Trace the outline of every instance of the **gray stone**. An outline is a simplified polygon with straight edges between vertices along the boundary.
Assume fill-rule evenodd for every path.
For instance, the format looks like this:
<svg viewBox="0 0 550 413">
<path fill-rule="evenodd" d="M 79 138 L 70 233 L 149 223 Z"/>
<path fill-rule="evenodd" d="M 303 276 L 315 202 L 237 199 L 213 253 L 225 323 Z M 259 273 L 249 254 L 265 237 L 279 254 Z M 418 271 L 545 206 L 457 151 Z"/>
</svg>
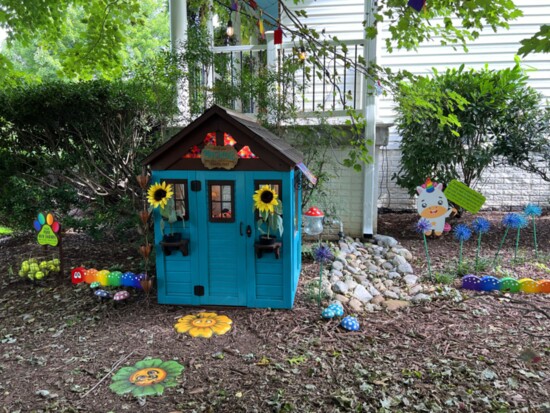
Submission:
<svg viewBox="0 0 550 413">
<path fill-rule="evenodd" d="M 330 283 L 334 284 L 335 283 L 339 281 L 340 281 L 340 277 L 337 276 L 333 274 L 333 275 L 330 276 Z"/>
<path fill-rule="evenodd" d="M 388 247 L 392 247 L 398 244 L 396 240 L 392 237 L 378 234 L 374 236 L 375 241 L 380 245 L 386 246 Z"/>
<path fill-rule="evenodd" d="M 388 277 L 393 280 L 394 279 L 400 279 L 401 277 L 401 275 L 397 272 L 393 271 L 388 273 Z"/>
<path fill-rule="evenodd" d="M 346 280 L 345 282 L 348 287 L 349 290 L 351 290 L 355 289 L 358 285 L 358 284 L 355 280 L 351 279 L 350 280 Z"/>
<path fill-rule="evenodd" d="M 364 275 L 355 275 L 354 277 L 355 281 L 361 284 L 365 284 L 363 283 L 368 282 L 368 277 Z"/>
<path fill-rule="evenodd" d="M 403 274 L 411 274 L 414 272 L 412 266 L 408 263 L 403 264 L 399 265 L 397 269 L 398 271 L 399 272 Z"/>
<path fill-rule="evenodd" d="M 337 269 L 332 268 L 330 272 L 331 275 L 334 275 L 338 277 L 342 277 L 343 275 L 343 273 L 339 270 L 335 270 Z"/>
<path fill-rule="evenodd" d="M 357 285 L 354 290 L 353 295 L 357 299 L 362 302 L 367 302 L 372 301 L 373 297 L 363 285 Z"/>
<path fill-rule="evenodd" d="M 335 293 L 344 294 L 346 294 L 349 288 L 348 288 L 347 284 L 342 281 L 338 281 L 334 284 L 333 284 L 332 288 Z"/>
<path fill-rule="evenodd" d="M 386 270 L 390 271 L 394 269 L 394 265 L 391 262 L 387 261 L 382 264 L 382 268 Z"/>
<path fill-rule="evenodd" d="M 348 244 L 340 240 L 339 245 L 340 250 L 346 253 L 351 253 L 352 251 L 352 250 Z"/>
<path fill-rule="evenodd" d="M 378 273 L 379 269 L 377 266 L 371 263 L 369 263 L 367 267 L 368 272 L 375 274 Z"/>
<path fill-rule="evenodd" d="M 349 272 L 353 274 L 357 274 L 360 273 L 360 270 L 352 266 L 348 265 L 347 267 L 346 265 L 346 268 Z"/>
<path fill-rule="evenodd" d="M 389 279 L 385 280 L 384 281 L 384 285 L 388 288 L 392 287 L 393 285 L 393 281 Z"/>
<path fill-rule="evenodd" d="M 351 298 L 348 304 L 350 308 L 353 312 L 358 313 L 363 311 L 363 306 L 361 302 L 355 298 Z"/>
<path fill-rule="evenodd" d="M 384 296 L 392 299 L 398 299 L 399 297 L 399 295 L 393 291 L 389 290 L 387 290 L 383 292 L 383 294 Z"/>
<path fill-rule="evenodd" d="M 403 248 L 403 249 L 398 250 L 398 254 L 406 259 L 407 261 L 411 261 L 413 258 L 413 256 L 411 252 L 406 249 Z"/>
<path fill-rule="evenodd" d="M 402 256 L 401 255 L 397 255 L 392 259 L 392 263 L 397 266 L 408 263 L 406 259 Z"/>
<path fill-rule="evenodd" d="M 374 297 L 381 295 L 381 292 L 372 285 L 368 285 L 370 286 L 365 286 L 371 295 Z"/>
<path fill-rule="evenodd" d="M 403 279 L 406 283 L 408 286 L 412 286 L 416 284 L 417 284 L 418 278 L 418 277 L 413 274 L 409 274 L 405 276 L 404 275 Z"/>
<path fill-rule="evenodd" d="M 416 303 L 420 302 L 431 301 L 431 297 L 428 295 L 427 294 L 419 293 L 412 297 L 412 301 Z"/>
<path fill-rule="evenodd" d="M 339 271 L 343 270 L 344 266 L 342 262 L 338 261 L 334 261 L 332 264 L 332 269 Z"/>
<path fill-rule="evenodd" d="M 418 284 L 415 285 L 409 288 L 409 294 L 414 295 L 422 291 L 422 285 Z"/>
</svg>

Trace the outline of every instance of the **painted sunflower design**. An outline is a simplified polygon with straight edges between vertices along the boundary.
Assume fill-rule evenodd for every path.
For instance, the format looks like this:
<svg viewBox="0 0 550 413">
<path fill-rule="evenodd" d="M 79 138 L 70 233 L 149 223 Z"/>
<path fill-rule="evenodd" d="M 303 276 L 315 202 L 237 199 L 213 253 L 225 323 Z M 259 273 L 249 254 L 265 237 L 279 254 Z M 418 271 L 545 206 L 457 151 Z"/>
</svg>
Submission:
<svg viewBox="0 0 550 413">
<path fill-rule="evenodd" d="M 178 320 L 174 327 L 178 333 L 187 333 L 193 337 L 199 337 L 210 338 L 213 334 L 218 335 L 222 335 L 226 333 L 231 329 L 232 323 L 231 319 L 224 315 L 218 315 L 215 313 L 202 312 L 197 314 L 184 316 Z"/>
<path fill-rule="evenodd" d="M 163 361 L 160 359 L 147 359 L 137 362 L 133 367 L 123 367 L 113 376 L 110 388 L 115 393 L 120 395 L 130 393 L 136 397 L 140 397 L 156 395 L 162 395 L 166 387 L 172 387 L 177 386 L 177 378 L 185 367 L 174 361 Z"/>
<path fill-rule="evenodd" d="M 273 214 L 275 211 L 275 207 L 279 204 L 278 197 L 277 193 L 268 185 L 264 185 L 260 187 L 260 189 L 256 190 L 253 196 L 254 204 L 254 208 L 259 210 L 260 213 L 268 213 Z"/>
<path fill-rule="evenodd" d="M 147 193 L 147 199 L 150 205 L 154 208 L 159 207 L 162 209 L 167 205 L 168 201 L 173 195 L 173 189 L 171 184 L 167 184 L 165 181 L 161 183 L 156 183 L 150 186 Z"/>
</svg>

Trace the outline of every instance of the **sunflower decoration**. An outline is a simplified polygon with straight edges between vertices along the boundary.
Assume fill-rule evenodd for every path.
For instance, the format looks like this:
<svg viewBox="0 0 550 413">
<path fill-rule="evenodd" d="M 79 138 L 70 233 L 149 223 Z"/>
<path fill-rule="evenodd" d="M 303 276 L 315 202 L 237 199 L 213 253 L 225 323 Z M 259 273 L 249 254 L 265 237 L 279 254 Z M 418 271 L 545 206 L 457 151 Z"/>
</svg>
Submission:
<svg viewBox="0 0 550 413">
<path fill-rule="evenodd" d="M 163 361 L 160 359 L 148 359 L 137 362 L 134 366 L 121 368 L 113 377 L 110 389 L 118 395 L 129 393 L 136 397 L 140 397 L 158 395 L 162 395 L 165 388 L 177 386 L 177 379 L 185 367 L 174 361 Z"/>
<path fill-rule="evenodd" d="M 188 315 L 180 318 L 174 326 L 176 331 L 179 333 L 187 333 L 192 337 L 198 337 L 211 338 L 213 334 L 218 335 L 225 335 L 231 328 L 232 324 L 232 320 L 228 317 L 224 315 L 218 315 L 215 313 L 201 312 L 194 315 Z"/>
<path fill-rule="evenodd" d="M 258 210 L 259 214 L 259 219 L 257 222 L 257 229 L 263 234 L 267 234 L 268 239 L 269 237 L 270 230 L 278 231 L 282 236 L 283 228 L 282 212 L 283 208 L 282 203 L 278 196 L 277 192 L 269 185 L 263 185 L 257 190 L 253 196 L 254 205 L 254 209 Z M 264 232 L 264 226 L 268 229 Z"/>
<path fill-rule="evenodd" d="M 165 181 L 161 183 L 156 183 L 150 186 L 147 193 L 147 199 L 152 208 L 161 207 L 159 208 L 164 209 L 167 204 L 169 200 L 173 195 L 173 189 L 171 184 L 167 184 Z"/>
</svg>

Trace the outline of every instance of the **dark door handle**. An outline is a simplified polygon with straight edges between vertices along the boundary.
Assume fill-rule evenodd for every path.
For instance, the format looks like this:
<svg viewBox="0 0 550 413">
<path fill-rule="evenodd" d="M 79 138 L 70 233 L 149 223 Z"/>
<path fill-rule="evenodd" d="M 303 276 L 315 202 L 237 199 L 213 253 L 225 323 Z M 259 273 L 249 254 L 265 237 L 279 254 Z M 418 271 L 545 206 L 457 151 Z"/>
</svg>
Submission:
<svg viewBox="0 0 550 413">
<path fill-rule="evenodd" d="M 251 227 L 250 225 L 247 225 L 246 232 L 247 236 L 250 237 L 251 237 L 252 232 Z"/>
<path fill-rule="evenodd" d="M 240 222 L 239 230 L 240 232 L 240 236 L 243 236 L 243 224 L 244 223 Z"/>
</svg>

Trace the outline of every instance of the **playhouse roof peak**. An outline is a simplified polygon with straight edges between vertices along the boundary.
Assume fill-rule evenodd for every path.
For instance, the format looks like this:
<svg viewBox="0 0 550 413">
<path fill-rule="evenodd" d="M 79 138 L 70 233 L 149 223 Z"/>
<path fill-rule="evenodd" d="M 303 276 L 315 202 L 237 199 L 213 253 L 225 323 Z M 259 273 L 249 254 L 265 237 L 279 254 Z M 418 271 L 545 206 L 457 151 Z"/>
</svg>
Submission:
<svg viewBox="0 0 550 413">
<path fill-rule="evenodd" d="M 178 132 L 142 161 L 142 165 L 150 165 L 152 169 L 192 169 L 190 159 L 182 159 L 182 151 L 190 145 L 197 145 L 204 140 L 205 135 L 213 132 L 231 135 L 239 145 L 247 145 L 259 156 L 255 161 L 258 167 L 261 162 L 266 167 L 262 169 L 282 170 L 295 167 L 303 162 L 303 156 L 300 152 L 285 141 L 261 125 L 251 117 L 217 105 L 213 105 L 200 116 Z"/>
</svg>

